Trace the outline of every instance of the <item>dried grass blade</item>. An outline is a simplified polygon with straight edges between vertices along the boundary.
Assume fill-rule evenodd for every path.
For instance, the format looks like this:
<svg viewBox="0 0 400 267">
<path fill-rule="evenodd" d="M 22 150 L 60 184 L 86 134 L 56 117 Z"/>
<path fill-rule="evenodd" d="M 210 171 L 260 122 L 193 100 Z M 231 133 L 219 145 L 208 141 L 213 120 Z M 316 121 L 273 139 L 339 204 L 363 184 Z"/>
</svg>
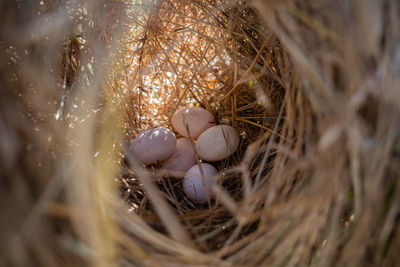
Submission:
<svg viewBox="0 0 400 267">
<path fill-rule="evenodd" d="M 134 171 L 137 175 L 138 180 L 143 184 L 143 189 L 147 192 L 148 196 L 161 220 L 167 229 L 167 230 L 173 239 L 189 247 L 193 248 L 195 247 L 189 236 L 186 231 L 182 226 L 179 221 L 176 215 L 172 211 L 154 185 L 151 178 L 148 174 L 136 159 L 129 152 L 125 143 L 124 149 L 126 152 L 126 156 Z"/>
</svg>

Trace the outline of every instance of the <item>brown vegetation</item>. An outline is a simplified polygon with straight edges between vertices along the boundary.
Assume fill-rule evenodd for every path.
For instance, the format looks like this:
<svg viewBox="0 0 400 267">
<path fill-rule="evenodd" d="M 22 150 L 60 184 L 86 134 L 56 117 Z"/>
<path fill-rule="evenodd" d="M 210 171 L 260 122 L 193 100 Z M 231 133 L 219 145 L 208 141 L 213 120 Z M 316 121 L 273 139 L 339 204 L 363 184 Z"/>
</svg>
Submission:
<svg viewBox="0 0 400 267">
<path fill-rule="evenodd" d="M 396 0 L 374 1 L 370 0 L 206 1 L 53 1 L 7 1 L 0 4 L 0 158 L 1 175 L 0 265 L 9 266 L 148 266 L 226 265 L 243 266 L 400 266 L 400 185 L 399 181 L 400 133 L 400 37 L 398 33 L 400 8 Z M 218 198 L 206 204 L 193 204 L 181 193 L 181 182 L 163 177 L 157 168 L 146 170 L 124 151 L 124 146 L 140 131 L 159 125 L 170 126 L 170 116 L 179 106 L 200 106 L 212 112 L 219 123 L 233 125 L 241 135 L 241 146 L 234 155 L 216 165 L 221 172 L 221 180 L 213 186 Z"/>
</svg>

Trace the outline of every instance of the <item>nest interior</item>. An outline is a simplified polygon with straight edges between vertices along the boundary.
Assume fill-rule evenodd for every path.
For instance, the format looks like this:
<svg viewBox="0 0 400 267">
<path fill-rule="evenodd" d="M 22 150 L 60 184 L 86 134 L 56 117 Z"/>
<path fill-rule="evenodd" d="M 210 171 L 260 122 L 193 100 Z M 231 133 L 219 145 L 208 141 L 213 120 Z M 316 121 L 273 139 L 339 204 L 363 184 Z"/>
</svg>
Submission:
<svg viewBox="0 0 400 267">
<path fill-rule="evenodd" d="M 400 141 L 399 38 L 398 32 L 400 7 L 397 1 L 348 0 L 337 3 L 326 0 L 300 1 L 174 1 L 81 1 L 0 2 L 0 52 L 3 59 L 0 65 L 0 117 L 1 211 L 1 264 L 7 266 L 111 266 L 185 266 L 190 265 L 233 266 L 336 266 L 398 266 L 400 262 L 397 252 L 400 248 L 400 194 L 399 173 Z M 183 196 L 180 181 L 163 177 L 156 167 L 146 169 L 123 153 L 125 145 L 142 131 L 158 125 L 171 127 L 170 117 L 181 106 L 200 106 L 212 112 L 218 123 L 232 125 L 240 133 L 240 147 L 230 158 L 214 164 L 220 172 L 220 179 L 214 189 L 218 198 L 203 204 L 194 204 Z"/>
</svg>

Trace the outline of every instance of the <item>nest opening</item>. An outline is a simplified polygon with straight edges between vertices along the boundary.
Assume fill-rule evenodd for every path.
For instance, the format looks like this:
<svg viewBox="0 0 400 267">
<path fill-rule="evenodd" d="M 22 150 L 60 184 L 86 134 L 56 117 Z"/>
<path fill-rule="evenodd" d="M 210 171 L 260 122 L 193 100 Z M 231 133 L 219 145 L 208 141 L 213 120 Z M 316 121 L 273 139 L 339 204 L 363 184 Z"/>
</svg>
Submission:
<svg viewBox="0 0 400 267">
<path fill-rule="evenodd" d="M 201 6 L 185 2 L 180 3 L 164 1 L 150 10 L 136 15 L 135 23 L 127 34 L 133 41 L 124 40 L 127 44 L 121 55 L 122 68 L 131 68 L 128 74 L 115 81 L 119 86 L 115 87 L 114 95 L 119 96 L 123 95 L 123 122 L 125 135 L 130 141 L 141 131 L 157 126 L 166 126 L 173 130 L 170 120 L 173 113 L 180 107 L 196 106 L 206 109 L 212 113 L 218 124 L 226 124 L 234 127 L 240 135 L 241 141 L 238 150 L 227 159 L 212 163 L 220 172 L 219 186 L 225 193 L 225 206 L 243 201 L 245 189 L 250 192 L 256 176 L 264 177 L 272 167 L 273 153 L 261 169 L 262 158 L 266 151 L 266 140 L 275 134 L 278 141 L 283 119 L 277 117 L 285 97 L 285 92 L 277 77 L 288 71 L 289 66 L 278 66 L 278 61 L 282 61 L 282 48 L 275 35 L 255 24 L 261 18 L 249 7 L 243 9 L 228 6 L 224 9 L 210 5 Z M 232 212 L 227 209 L 218 197 L 205 204 L 192 203 L 183 193 L 182 181 L 164 176 L 155 176 L 157 188 L 162 191 L 170 205 L 193 239 L 207 241 L 198 243 L 203 251 L 210 252 L 223 247 L 231 233 L 237 226 L 237 222 L 232 223 Z M 121 177 L 121 194 L 131 209 L 144 218 L 156 231 L 167 232 L 142 187 L 141 183 L 129 169 L 129 162 L 125 160 L 122 168 L 126 168 L 125 175 Z M 255 229 L 259 220 L 255 219 L 242 226 L 239 236 L 245 236 Z M 263 149 L 256 149 L 256 155 L 245 154 L 248 146 L 256 142 Z M 250 182 L 244 190 L 243 179 L 243 167 Z M 157 173 L 159 166 L 152 166 L 150 172 Z M 230 225 L 217 233 L 221 226 L 226 224 Z M 237 23 L 241 20 L 246 21 L 245 25 Z"/>
</svg>

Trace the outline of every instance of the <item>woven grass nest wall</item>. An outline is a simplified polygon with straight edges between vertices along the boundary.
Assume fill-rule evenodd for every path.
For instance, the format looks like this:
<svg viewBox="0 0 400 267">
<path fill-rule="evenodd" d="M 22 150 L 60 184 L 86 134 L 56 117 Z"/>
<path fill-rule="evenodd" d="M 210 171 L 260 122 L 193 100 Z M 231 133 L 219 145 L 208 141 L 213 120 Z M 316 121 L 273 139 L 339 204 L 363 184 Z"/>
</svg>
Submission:
<svg viewBox="0 0 400 267">
<path fill-rule="evenodd" d="M 174 1 L 6 1 L 0 3 L 0 162 L 1 170 L 0 266 L 368 266 L 400 266 L 400 218 L 400 56 L 400 4 L 395 0 L 296 1 Z M 217 198 L 202 204 L 192 203 L 183 195 L 181 181 L 168 178 L 155 166 L 145 169 L 127 151 L 126 146 L 138 133 L 156 126 L 171 127 L 170 117 L 181 106 L 203 107 L 213 114 L 218 124 L 232 125 L 240 135 L 240 147 L 230 158 L 213 164 L 221 174 L 213 188 Z"/>
</svg>

